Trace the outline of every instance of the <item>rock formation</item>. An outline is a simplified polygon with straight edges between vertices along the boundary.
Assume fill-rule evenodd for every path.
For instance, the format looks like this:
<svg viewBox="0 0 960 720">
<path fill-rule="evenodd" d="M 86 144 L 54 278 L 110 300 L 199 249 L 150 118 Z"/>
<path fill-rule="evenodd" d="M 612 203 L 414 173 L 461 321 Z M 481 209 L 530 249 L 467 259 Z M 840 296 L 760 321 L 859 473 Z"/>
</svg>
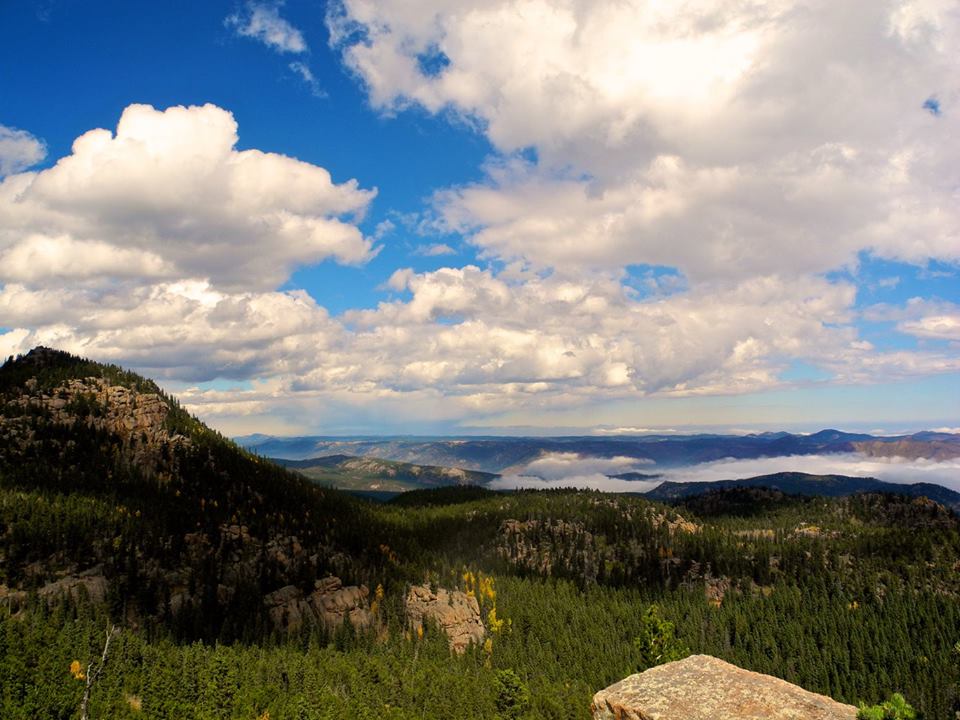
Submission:
<svg viewBox="0 0 960 720">
<path fill-rule="evenodd" d="M 45 584 L 37 590 L 37 596 L 41 599 L 52 601 L 68 595 L 73 601 L 78 601 L 84 596 L 95 604 L 104 603 L 107 594 L 108 584 L 103 574 L 103 567 L 99 565 L 85 571 L 74 574 L 67 574 L 57 580 Z M 11 590 L 4 585 L 0 584 L 0 606 L 5 606 L 13 612 L 17 611 L 26 604 L 29 595 L 27 591 L 17 590 Z"/>
<path fill-rule="evenodd" d="M 471 643 L 479 643 L 483 641 L 486 630 L 481 620 L 480 609 L 476 598 L 461 591 L 449 591 L 439 587 L 435 593 L 428 586 L 412 586 L 408 591 L 405 601 L 405 611 L 408 623 L 415 630 L 423 627 L 423 623 L 428 620 L 432 621 L 442 628 L 448 637 L 451 649 L 458 653 L 463 653 Z"/>
<path fill-rule="evenodd" d="M 300 589 L 290 584 L 265 596 L 264 602 L 274 627 L 294 633 L 306 624 L 319 622 L 331 629 L 337 627 L 348 618 L 354 627 L 363 628 L 370 626 L 373 619 L 367 601 L 370 592 L 366 586 L 342 586 L 341 580 L 334 576 L 315 581 L 315 590 L 306 597 Z"/>
<path fill-rule="evenodd" d="M 679 661 L 668 663 L 628 677 L 595 694 L 591 710 L 595 720 L 855 720 L 857 708 L 808 691 L 777 678 L 745 670 L 711 656 L 697 655 Z"/>
<path fill-rule="evenodd" d="M 164 399 L 155 393 L 142 393 L 97 377 L 88 377 L 81 379 L 71 379 L 46 394 L 37 390 L 35 381 L 27 381 L 26 388 L 29 392 L 20 395 L 10 403 L 21 408 L 24 417 L 0 418 L 0 435 L 12 449 L 32 441 L 29 425 L 25 421 L 31 414 L 42 413 L 54 424 L 71 425 L 81 422 L 92 428 L 112 433 L 119 439 L 130 462 L 148 473 L 169 446 L 189 445 L 187 437 L 172 434 L 166 427 L 166 419 L 170 409 Z"/>
</svg>

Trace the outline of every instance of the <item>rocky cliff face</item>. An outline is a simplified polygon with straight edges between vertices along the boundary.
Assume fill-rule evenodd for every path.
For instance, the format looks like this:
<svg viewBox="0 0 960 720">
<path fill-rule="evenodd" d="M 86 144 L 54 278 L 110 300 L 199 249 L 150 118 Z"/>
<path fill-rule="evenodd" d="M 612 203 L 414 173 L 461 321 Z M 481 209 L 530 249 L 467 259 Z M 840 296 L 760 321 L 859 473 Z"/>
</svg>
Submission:
<svg viewBox="0 0 960 720">
<path fill-rule="evenodd" d="M 502 522 L 498 532 L 495 549 L 498 556 L 517 568 L 546 576 L 560 574 L 577 577 L 588 582 L 597 582 L 605 568 L 616 564 L 619 559 L 616 538 L 619 529 L 590 529 L 583 521 L 547 518 L 525 520 L 509 519 Z M 670 536 L 679 533 L 698 533 L 701 527 L 675 514 L 668 515 L 651 507 L 637 514 L 621 508 L 616 500 L 600 499 L 594 503 L 617 515 L 618 525 L 625 529 L 641 523 L 656 529 L 664 529 Z M 637 546 L 630 551 L 641 555 L 645 550 Z"/>
<path fill-rule="evenodd" d="M 295 633 L 305 625 L 320 623 L 329 629 L 336 628 L 348 620 L 356 628 L 366 628 L 372 624 L 373 618 L 368 605 L 369 590 L 365 585 L 344 587 L 339 577 L 331 576 L 315 582 L 313 593 L 305 594 L 292 584 L 264 596 L 264 602 L 274 627 Z"/>
<path fill-rule="evenodd" d="M 435 622 L 448 636 L 450 647 L 454 652 L 461 653 L 472 643 L 479 643 L 483 641 L 486 631 L 481 619 L 479 604 L 475 597 L 460 591 L 449 591 L 440 587 L 435 592 L 426 586 L 412 586 L 408 591 L 405 602 L 405 613 L 409 624 L 415 630 L 421 630 L 425 621 Z"/>
<path fill-rule="evenodd" d="M 162 397 L 152 393 L 140 393 L 120 385 L 115 385 L 102 378 L 89 377 L 81 379 L 70 379 L 46 393 L 38 389 L 36 381 L 27 381 L 24 392 L 8 400 L 4 409 L 4 417 L 0 417 L 0 439 L 11 453 L 24 452 L 34 440 L 29 419 L 39 417 L 55 425 L 70 426 L 81 423 L 92 429 L 112 434 L 120 443 L 121 452 L 129 462 L 148 473 L 156 469 L 161 460 L 172 457 L 171 448 L 189 445 L 189 439 L 169 431 L 165 423 L 170 409 Z"/>
<path fill-rule="evenodd" d="M 698 655 L 656 667 L 629 677 L 597 693 L 594 697 L 591 709 L 594 720 L 855 720 L 857 708 L 808 691 L 777 678 L 748 671 L 710 656 Z"/>
</svg>

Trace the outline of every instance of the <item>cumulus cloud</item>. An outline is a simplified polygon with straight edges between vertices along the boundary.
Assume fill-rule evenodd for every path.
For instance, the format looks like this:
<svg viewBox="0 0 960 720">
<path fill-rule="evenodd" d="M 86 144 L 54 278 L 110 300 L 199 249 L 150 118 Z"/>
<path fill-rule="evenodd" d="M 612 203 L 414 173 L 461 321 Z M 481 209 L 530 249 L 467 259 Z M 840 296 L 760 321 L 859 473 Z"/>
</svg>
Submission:
<svg viewBox="0 0 960 720">
<path fill-rule="evenodd" d="M 20 172 L 42 161 L 46 155 L 46 147 L 42 141 L 25 131 L 0 125 L 0 177 Z"/>
<path fill-rule="evenodd" d="M 75 140 L 72 153 L 47 170 L 10 175 L 0 183 L 0 253 L 11 262 L 0 265 L 1 281 L 24 281 L 41 272 L 56 276 L 131 275 L 206 278 L 225 286 L 270 290 L 283 282 L 294 267 L 331 258 L 343 263 L 362 263 L 374 255 L 373 245 L 354 225 L 375 194 L 359 188 L 355 179 L 336 185 L 326 169 L 277 154 L 254 150 L 236 151 L 237 125 L 231 113 L 214 106 L 174 107 L 161 111 L 146 105 L 131 105 L 123 112 L 115 133 L 103 129 L 91 130 Z M 34 263 L 53 259 L 53 268 Z"/>
<path fill-rule="evenodd" d="M 280 16 L 279 10 L 283 2 L 257 2 L 249 0 L 241 10 L 227 17 L 224 23 L 239 35 L 257 40 L 278 52 L 298 54 L 308 52 L 308 46 L 302 33 L 288 21 Z"/>
<path fill-rule="evenodd" d="M 632 262 L 676 266 L 694 279 L 790 271 L 818 273 L 853 262 L 862 249 L 911 262 L 960 259 L 960 217 L 953 211 L 960 148 L 955 142 L 960 114 L 945 109 L 960 95 L 960 61 L 950 49 L 960 38 L 958 17 L 944 2 L 812 2 L 720 3 L 704 0 L 677 3 L 516 0 L 405 3 L 394 0 L 344 0 L 327 21 L 347 65 L 365 81 L 373 105 L 392 112 L 414 103 L 434 112 L 452 110 L 475 120 L 504 156 L 533 146 L 538 162 L 494 164 L 487 182 L 439 194 L 439 213 L 449 228 L 470 233 L 474 242 L 494 258 L 519 258 L 548 267 L 621 266 Z M 937 117 L 921 109 L 928 88 L 940 90 Z"/>
</svg>

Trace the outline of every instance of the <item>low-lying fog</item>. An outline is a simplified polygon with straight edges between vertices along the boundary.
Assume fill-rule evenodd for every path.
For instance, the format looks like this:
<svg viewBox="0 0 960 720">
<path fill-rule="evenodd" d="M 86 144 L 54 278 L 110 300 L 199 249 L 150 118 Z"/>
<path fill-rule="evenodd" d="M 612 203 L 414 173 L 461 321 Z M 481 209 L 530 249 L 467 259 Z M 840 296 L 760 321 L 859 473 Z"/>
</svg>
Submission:
<svg viewBox="0 0 960 720">
<path fill-rule="evenodd" d="M 574 453 L 551 453 L 489 484 L 492 489 L 520 489 L 575 488 L 596 489 L 608 492 L 646 492 L 666 480 L 678 482 L 714 481 L 746 478 L 779 472 L 802 472 L 820 475 L 831 474 L 873 478 L 894 483 L 930 482 L 960 491 L 960 460 L 938 462 L 923 459 L 911 460 L 900 458 L 874 458 L 856 454 L 804 455 L 749 459 L 727 459 L 679 468 L 659 469 L 652 462 L 625 457 L 606 458 L 584 457 Z M 650 480 L 628 480 L 608 477 L 628 472 L 661 476 Z"/>
</svg>

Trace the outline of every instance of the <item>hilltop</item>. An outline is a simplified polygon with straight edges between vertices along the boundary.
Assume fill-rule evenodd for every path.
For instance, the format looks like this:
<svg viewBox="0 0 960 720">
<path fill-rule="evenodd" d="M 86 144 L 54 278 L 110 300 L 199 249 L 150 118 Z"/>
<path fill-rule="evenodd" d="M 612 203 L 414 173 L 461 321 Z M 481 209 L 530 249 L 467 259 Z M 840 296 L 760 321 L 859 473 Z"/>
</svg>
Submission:
<svg viewBox="0 0 960 720">
<path fill-rule="evenodd" d="M 495 474 L 457 468 L 413 464 L 370 457 L 358 457 L 346 455 L 332 455 L 302 460 L 271 459 L 278 464 L 296 471 L 318 483 L 344 490 L 398 492 L 435 487 L 467 485 L 485 485 L 500 476 Z"/>
</svg>

